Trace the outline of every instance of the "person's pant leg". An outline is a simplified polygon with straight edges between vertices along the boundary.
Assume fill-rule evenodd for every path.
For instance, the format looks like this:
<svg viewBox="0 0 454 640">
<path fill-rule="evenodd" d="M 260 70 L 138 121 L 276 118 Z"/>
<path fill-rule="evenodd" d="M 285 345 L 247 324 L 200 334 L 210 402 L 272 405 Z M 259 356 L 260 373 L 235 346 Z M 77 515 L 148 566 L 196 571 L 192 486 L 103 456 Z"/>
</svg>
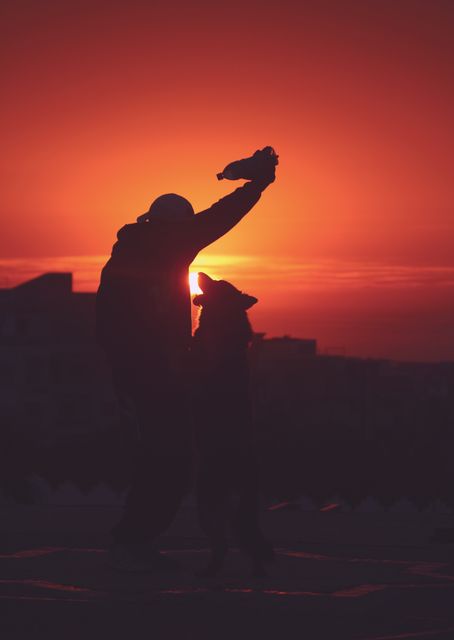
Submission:
<svg viewBox="0 0 454 640">
<path fill-rule="evenodd" d="M 126 501 L 123 517 L 111 533 L 115 541 L 126 543 L 151 541 L 165 531 L 171 523 L 190 485 L 192 465 L 192 447 L 191 426 L 186 414 L 186 400 L 184 387 L 171 373 L 161 370 L 161 375 L 152 379 L 144 374 L 131 386 L 131 375 L 129 379 L 129 393 L 132 398 L 137 417 L 139 436 L 133 477 Z"/>
<path fill-rule="evenodd" d="M 148 455 L 146 451 L 137 462 L 136 471 L 126 501 L 123 516 L 112 532 L 115 542 L 130 543 L 146 542 L 151 541 L 164 532 L 172 522 L 190 485 L 191 471 L 191 460 L 189 455 Z"/>
</svg>

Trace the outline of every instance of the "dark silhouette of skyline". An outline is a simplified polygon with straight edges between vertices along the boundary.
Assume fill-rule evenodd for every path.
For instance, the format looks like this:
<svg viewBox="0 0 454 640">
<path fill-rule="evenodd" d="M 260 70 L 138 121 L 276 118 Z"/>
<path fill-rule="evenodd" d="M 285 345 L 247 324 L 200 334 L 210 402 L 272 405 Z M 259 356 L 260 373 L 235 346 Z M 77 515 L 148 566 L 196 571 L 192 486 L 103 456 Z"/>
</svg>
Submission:
<svg viewBox="0 0 454 640">
<path fill-rule="evenodd" d="M 252 350 L 252 385 L 261 460 L 267 470 L 261 489 L 266 496 L 284 500 L 307 494 L 319 504 L 336 494 L 355 506 L 366 496 L 374 496 L 382 505 L 390 505 L 405 496 L 422 509 L 436 498 L 452 501 L 451 427 L 454 410 L 454 363 L 408 363 L 317 354 L 315 341 L 286 338 L 267 339 L 255 334 Z M 109 372 L 95 340 L 95 294 L 74 293 L 71 289 L 71 274 L 51 274 L 14 289 L 0 290 L 1 342 L 3 377 L 1 406 L 2 480 L 4 491 L 18 500 L 38 500 L 26 483 L 33 473 L 47 479 L 54 488 L 69 480 L 86 492 L 105 482 L 118 491 L 127 487 L 132 467 L 131 445 L 122 428 L 118 403 L 112 392 Z M 118 467 L 116 450 L 124 452 L 125 466 Z"/>
</svg>

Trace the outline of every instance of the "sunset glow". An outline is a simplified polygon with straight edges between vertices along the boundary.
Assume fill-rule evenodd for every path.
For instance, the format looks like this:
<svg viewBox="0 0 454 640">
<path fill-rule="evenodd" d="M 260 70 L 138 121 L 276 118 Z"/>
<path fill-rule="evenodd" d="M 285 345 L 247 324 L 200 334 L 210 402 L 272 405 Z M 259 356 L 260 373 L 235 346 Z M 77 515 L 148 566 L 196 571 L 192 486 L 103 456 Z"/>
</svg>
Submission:
<svg viewBox="0 0 454 640">
<path fill-rule="evenodd" d="M 189 274 L 189 278 L 190 292 L 192 296 L 197 295 L 203 293 L 198 284 L 198 272 L 190 272 Z"/>
<path fill-rule="evenodd" d="M 0 286 L 12 286 L 29 273 L 53 270 L 74 270 L 76 290 L 96 290 L 100 268 L 123 224 L 134 222 L 158 195 L 172 191 L 188 198 L 198 213 L 240 185 L 215 179 L 226 164 L 270 143 L 280 155 L 277 179 L 238 227 L 200 254 L 192 268 L 228 279 L 261 301 L 250 313 L 256 329 L 272 335 L 289 334 L 319 339 L 322 350 L 342 348 L 349 354 L 418 359 L 454 359 L 454 242 L 452 160 L 454 137 L 452 123 L 454 40 L 452 3 L 415 0 L 296 2 L 265 3 L 254 0 L 227 3 L 99 0 L 92 1 L 7 0 L 2 11 L 2 142 L 0 203 L 3 221 L 0 243 Z"/>
</svg>

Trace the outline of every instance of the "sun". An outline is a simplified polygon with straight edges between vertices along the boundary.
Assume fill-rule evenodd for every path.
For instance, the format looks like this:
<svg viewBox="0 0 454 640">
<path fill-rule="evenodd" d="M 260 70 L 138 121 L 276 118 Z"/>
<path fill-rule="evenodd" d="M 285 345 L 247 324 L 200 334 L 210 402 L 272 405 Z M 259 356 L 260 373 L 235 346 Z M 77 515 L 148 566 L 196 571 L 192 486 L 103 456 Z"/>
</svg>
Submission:
<svg viewBox="0 0 454 640">
<path fill-rule="evenodd" d="M 195 271 L 189 273 L 189 282 L 190 292 L 192 296 L 197 295 L 203 293 L 198 284 L 198 273 L 199 272 Z"/>
</svg>

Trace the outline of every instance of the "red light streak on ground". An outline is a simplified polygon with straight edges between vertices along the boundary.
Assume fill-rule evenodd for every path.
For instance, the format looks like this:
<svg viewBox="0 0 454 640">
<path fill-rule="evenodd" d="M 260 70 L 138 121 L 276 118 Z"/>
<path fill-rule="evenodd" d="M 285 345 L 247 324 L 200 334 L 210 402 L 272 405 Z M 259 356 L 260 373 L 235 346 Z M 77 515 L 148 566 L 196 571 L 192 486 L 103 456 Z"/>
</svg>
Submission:
<svg viewBox="0 0 454 640">
<path fill-rule="evenodd" d="M 331 504 L 324 505 L 320 510 L 320 512 L 328 512 L 340 507 L 341 505 L 338 503 L 329 503 Z"/>
<path fill-rule="evenodd" d="M 390 590 L 429 589 L 454 589 L 454 576 L 441 573 L 448 566 L 446 563 L 368 558 L 330 556 L 303 551 L 289 551 L 285 549 L 276 549 L 276 554 L 285 557 L 305 560 L 371 564 L 376 565 L 392 565 L 402 567 L 407 575 L 438 579 L 445 581 L 440 583 L 407 583 L 403 582 L 371 584 L 367 583 L 350 586 L 332 591 L 323 591 L 276 589 L 245 586 L 211 585 L 200 587 L 196 585 L 180 586 L 168 589 L 149 589 L 139 594 L 146 599 L 158 595 L 194 595 L 218 592 L 247 595 L 251 594 L 282 597 L 354 598 L 361 598 L 377 592 Z M 17 585 L 65 593 L 82 593 L 97 597 L 108 597 L 116 594 L 79 585 L 60 583 L 37 578 L 27 579 L 1 579 L 0 585 Z M 0 559 L 30 559 L 64 551 L 106 554 L 105 549 L 53 547 L 46 547 L 1 554 Z M 164 554 L 183 553 L 206 553 L 208 549 L 175 549 L 163 551 Z M 2 599 L 53 599 L 34 597 L 1 595 Z M 392 638 L 419 637 L 421 636 L 388 636 Z"/>
<path fill-rule="evenodd" d="M 348 598 L 353 598 L 362 597 L 370 594 L 388 589 L 391 586 L 387 584 L 361 584 L 334 592 L 331 594 L 335 597 Z M 410 585 L 406 585 L 407 588 Z"/>
<path fill-rule="evenodd" d="M 55 553 L 67 551 L 80 551 L 92 553 L 106 553 L 105 549 L 97 549 L 87 548 L 79 549 L 75 548 L 73 549 L 65 547 L 45 547 L 37 549 L 24 550 L 8 553 L 0 554 L 0 559 L 25 559 L 39 557 L 49 555 Z"/>
<path fill-rule="evenodd" d="M 293 590 L 241 587 L 233 587 L 218 585 L 203 587 L 192 586 L 163 589 L 150 589 L 134 595 L 137 599 L 141 594 L 146 600 L 147 596 L 166 595 L 173 595 L 177 596 L 205 594 L 218 592 L 245 595 L 261 595 L 283 597 L 351 598 L 361 598 L 376 592 L 392 589 L 403 589 L 452 588 L 451 585 L 441 584 L 411 584 L 398 583 L 394 584 L 363 584 L 332 592 L 300 590 Z M 18 580 L 1 580 L 0 584 L 22 585 L 35 587 L 64 593 L 68 592 L 89 594 L 93 596 L 115 596 L 122 600 L 127 599 L 120 594 L 94 590 L 89 588 L 50 582 L 43 580 L 34 580 L 30 579 Z M 2 598 L 21 598 L 24 596 L 0 596 Z"/>
<path fill-rule="evenodd" d="M 286 501 L 268 507 L 268 511 L 273 511 L 281 509 L 293 504 Z"/>
<path fill-rule="evenodd" d="M 406 572 L 412 575 L 416 575 L 431 578 L 435 578 L 454 581 L 454 576 L 442 573 L 443 569 L 448 566 L 446 563 L 438 562 L 431 562 L 407 560 L 396 560 L 369 558 L 343 557 L 330 556 L 304 551 L 291 551 L 284 549 L 277 549 L 276 553 L 288 557 L 310 560 L 318 560 L 357 563 L 392 565 L 400 565 L 408 568 Z M 78 548 L 56 547 L 42 547 L 42 548 L 22 550 L 8 553 L 0 554 L 0 559 L 28 559 L 66 551 L 105 554 L 107 550 L 98 548 Z M 163 554 L 185 553 L 189 552 L 194 553 L 206 553 L 207 549 L 175 549 L 162 551 Z M 281 505 L 274 505 L 275 509 Z M 280 503 L 283 505 L 288 503 Z"/>
<path fill-rule="evenodd" d="M 454 581 L 454 575 L 445 574 L 441 571 L 448 566 L 447 563 L 439 562 L 429 562 L 413 560 L 397 560 L 381 559 L 362 557 L 353 557 L 331 556 L 304 551 L 293 551 L 285 549 L 276 549 L 276 553 L 283 556 L 309 560 L 315 560 L 386 565 L 399 565 L 407 568 L 406 573 L 417 576 Z M 106 553 L 106 549 L 93 548 L 43 547 L 35 549 L 22 550 L 4 554 L 0 554 L 0 559 L 27 559 L 44 556 L 55 553 L 67 551 L 102 554 Z M 186 553 L 207 553 L 207 549 L 202 548 L 200 549 L 170 549 L 162 551 L 163 554 Z M 238 550 L 232 549 L 233 553 Z"/>
<path fill-rule="evenodd" d="M 444 563 L 418 563 L 413 566 L 409 567 L 408 572 L 409 574 L 422 576 L 426 577 L 437 578 L 441 578 L 447 580 L 454 581 L 454 576 L 444 574 L 439 572 L 439 570 L 446 566 Z"/>
<path fill-rule="evenodd" d="M 43 547 L 45 548 L 18 551 L 4 554 L 0 554 L 0 559 L 24 559 L 37 557 L 44 556 L 66 550 L 65 548 L 61 547 Z"/>
<path fill-rule="evenodd" d="M 31 586 L 50 590 L 68 592 L 78 592 L 95 593 L 95 591 L 89 588 L 75 585 L 56 583 L 39 579 L 1 579 L 0 584 L 17 584 Z"/>
<path fill-rule="evenodd" d="M 93 603 L 93 601 L 88 599 L 84 599 L 64 598 L 55 598 L 39 596 L 10 596 L 0 595 L 0 600 L 21 601 L 33 601 L 56 602 L 77 603 Z"/>
<path fill-rule="evenodd" d="M 413 575 L 454 581 L 454 576 L 439 572 L 449 564 L 438 562 L 437 563 L 421 561 L 394 560 L 370 558 L 354 558 L 330 556 L 325 556 L 303 551 L 288 551 L 284 549 L 278 551 L 285 556 L 306 559 L 354 563 L 381 564 L 384 565 L 399 565 L 408 567 L 406 573 Z"/>
</svg>

